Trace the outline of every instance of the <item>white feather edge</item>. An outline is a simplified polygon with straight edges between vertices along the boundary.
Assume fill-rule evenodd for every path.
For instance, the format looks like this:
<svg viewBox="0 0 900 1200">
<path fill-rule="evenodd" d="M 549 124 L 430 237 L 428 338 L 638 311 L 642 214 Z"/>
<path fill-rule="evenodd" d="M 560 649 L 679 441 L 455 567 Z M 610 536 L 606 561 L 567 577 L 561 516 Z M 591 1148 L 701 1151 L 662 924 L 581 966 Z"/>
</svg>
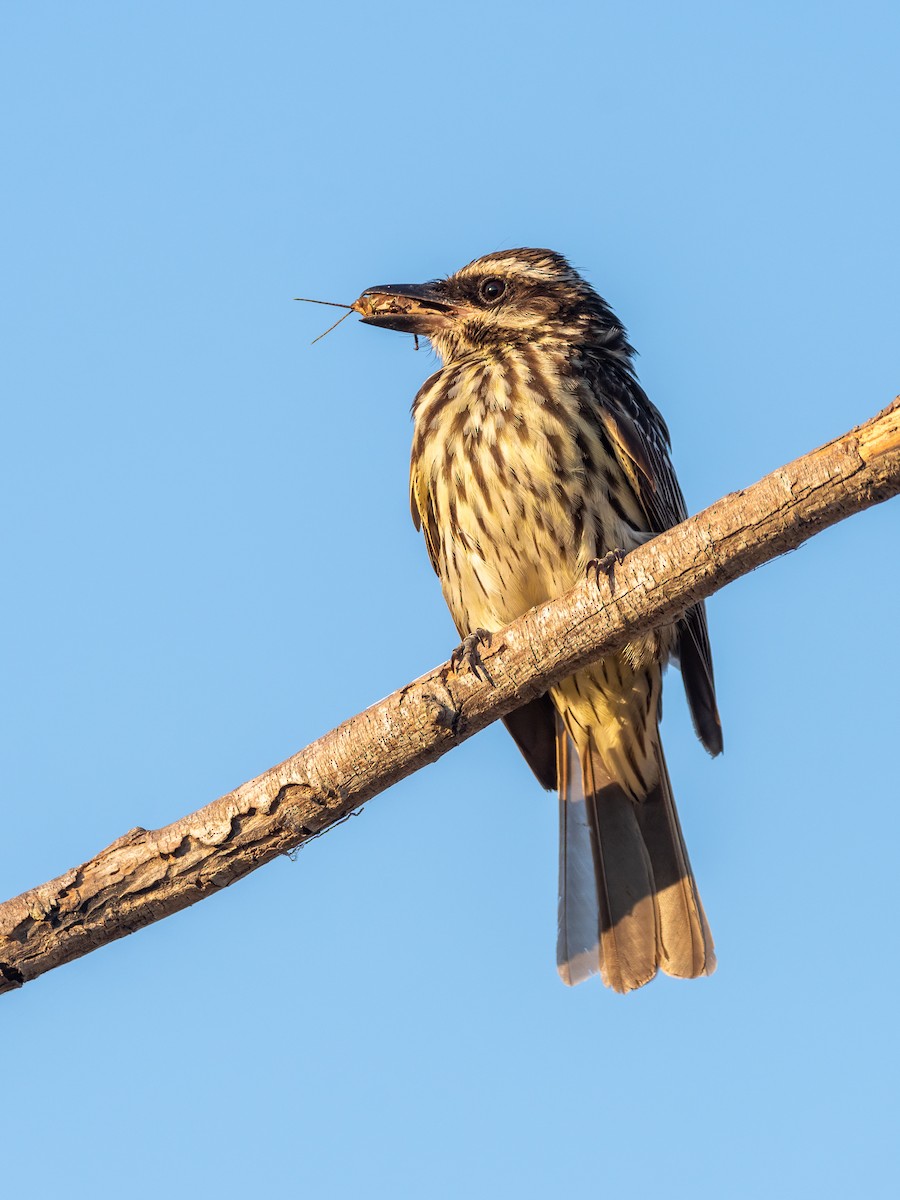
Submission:
<svg viewBox="0 0 900 1200">
<path fill-rule="evenodd" d="M 594 860 L 585 802 L 581 768 L 576 748 L 557 716 L 560 796 L 559 802 L 560 832 L 559 888 L 557 966 L 560 977 L 567 986 L 574 986 L 600 971 L 599 912 Z"/>
</svg>

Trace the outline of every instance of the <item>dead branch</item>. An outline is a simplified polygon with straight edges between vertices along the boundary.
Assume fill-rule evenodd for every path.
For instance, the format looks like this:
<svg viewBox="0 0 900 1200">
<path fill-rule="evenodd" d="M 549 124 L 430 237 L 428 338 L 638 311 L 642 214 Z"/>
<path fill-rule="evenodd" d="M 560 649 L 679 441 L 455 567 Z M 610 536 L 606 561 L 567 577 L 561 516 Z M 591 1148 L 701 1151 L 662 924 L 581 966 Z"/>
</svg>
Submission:
<svg viewBox="0 0 900 1200">
<path fill-rule="evenodd" d="M 482 655 L 490 679 L 454 673 L 446 663 L 338 727 L 283 763 L 192 814 L 158 830 L 133 829 L 83 865 L 0 905 L 0 992 L 11 990 L 47 971 L 192 904 L 333 826 L 364 802 L 596 658 L 618 648 L 637 633 L 671 621 L 692 604 L 767 561 L 794 548 L 819 531 L 900 491 L 900 396 L 890 407 L 853 431 L 775 471 L 751 487 L 731 494 L 630 555 L 615 572 L 613 593 L 607 581 L 583 583 L 561 598 L 536 608 L 497 634 Z"/>
</svg>

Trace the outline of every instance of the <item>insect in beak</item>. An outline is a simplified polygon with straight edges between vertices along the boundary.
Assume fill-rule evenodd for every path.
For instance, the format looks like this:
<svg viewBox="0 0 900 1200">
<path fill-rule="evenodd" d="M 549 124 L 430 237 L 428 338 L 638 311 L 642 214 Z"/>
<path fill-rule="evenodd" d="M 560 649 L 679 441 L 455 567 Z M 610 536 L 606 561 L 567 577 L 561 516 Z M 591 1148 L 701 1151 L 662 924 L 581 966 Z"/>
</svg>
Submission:
<svg viewBox="0 0 900 1200">
<path fill-rule="evenodd" d="M 345 314 L 310 343 L 314 344 L 323 338 L 341 323 L 350 316 L 352 311 L 354 311 L 353 306 L 334 302 L 299 297 L 294 300 L 301 302 L 320 304 L 328 306 L 344 308 L 348 310 Z"/>
</svg>

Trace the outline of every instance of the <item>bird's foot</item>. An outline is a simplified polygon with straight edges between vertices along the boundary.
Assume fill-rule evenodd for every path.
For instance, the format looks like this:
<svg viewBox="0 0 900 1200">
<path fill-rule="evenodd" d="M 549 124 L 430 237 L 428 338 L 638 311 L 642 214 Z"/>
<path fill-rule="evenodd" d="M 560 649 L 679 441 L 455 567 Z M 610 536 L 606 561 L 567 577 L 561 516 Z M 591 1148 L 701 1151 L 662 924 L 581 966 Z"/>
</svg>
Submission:
<svg viewBox="0 0 900 1200">
<path fill-rule="evenodd" d="M 473 673 L 478 678 L 484 678 L 490 681 L 490 676 L 481 658 L 479 647 L 482 645 L 491 646 L 492 636 L 491 632 L 482 628 L 478 628 L 463 639 L 462 643 L 452 652 L 449 660 L 451 669 L 459 675 L 464 669 Z"/>
<path fill-rule="evenodd" d="M 614 577 L 615 567 L 623 562 L 627 552 L 623 549 L 617 548 L 611 550 L 601 557 L 592 559 L 587 563 L 586 573 L 589 578 L 593 572 L 595 584 L 599 585 L 599 580 L 602 573 L 606 575 L 612 590 L 614 590 Z"/>
</svg>

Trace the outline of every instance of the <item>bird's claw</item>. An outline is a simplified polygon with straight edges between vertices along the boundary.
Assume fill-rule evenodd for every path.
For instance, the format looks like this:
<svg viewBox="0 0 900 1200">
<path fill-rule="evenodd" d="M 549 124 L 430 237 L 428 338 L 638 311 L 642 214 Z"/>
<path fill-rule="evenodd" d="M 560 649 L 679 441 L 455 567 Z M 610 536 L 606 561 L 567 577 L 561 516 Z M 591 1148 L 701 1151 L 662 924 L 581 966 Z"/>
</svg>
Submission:
<svg viewBox="0 0 900 1200">
<path fill-rule="evenodd" d="M 616 565 L 621 565 L 626 556 L 626 550 L 619 548 L 614 548 L 601 557 L 592 559 L 587 563 L 586 572 L 588 578 L 593 573 L 596 585 L 599 585 L 601 573 L 606 575 L 611 587 L 614 587 L 614 574 Z"/>
<path fill-rule="evenodd" d="M 481 658 L 479 647 L 483 645 L 490 647 L 492 640 L 492 632 L 482 628 L 478 628 L 465 637 L 459 646 L 455 648 L 450 657 L 450 668 L 459 675 L 462 668 L 475 674 L 477 678 L 484 678 L 490 681 L 490 676 Z"/>
</svg>

